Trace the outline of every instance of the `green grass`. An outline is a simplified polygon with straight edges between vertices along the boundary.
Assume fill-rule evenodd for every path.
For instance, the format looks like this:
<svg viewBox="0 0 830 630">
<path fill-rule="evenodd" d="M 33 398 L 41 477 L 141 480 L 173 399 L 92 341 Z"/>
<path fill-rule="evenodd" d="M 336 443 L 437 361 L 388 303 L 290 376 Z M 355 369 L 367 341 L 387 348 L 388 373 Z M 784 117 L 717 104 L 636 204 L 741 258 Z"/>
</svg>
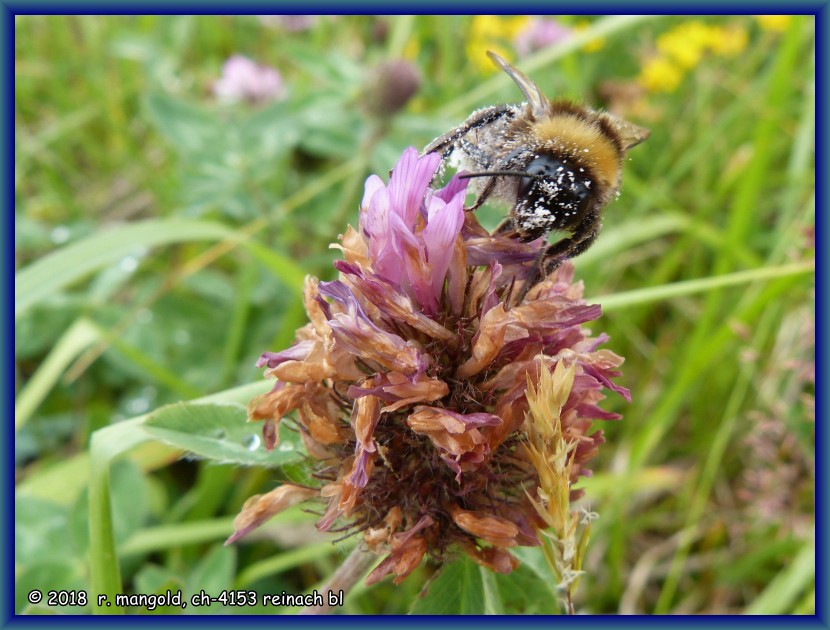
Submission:
<svg viewBox="0 0 830 630">
<path fill-rule="evenodd" d="M 16 567 L 17 612 L 49 613 L 24 601 L 30 588 L 116 593 L 241 589 L 301 593 L 316 587 L 337 568 L 347 550 L 319 543 L 309 515 L 291 510 L 245 542 L 220 547 L 245 499 L 305 473 L 297 462 L 274 469 L 220 465 L 186 456 L 143 426 L 143 415 L 178 400 L 245 401 L 268 386 L 253 363 L 262 351 L 285 349 L 306 317 L 297 295 L 306 274 L 332 279 L 330 244 L 356 217 L 367 174 L 386 174 L 406 145 L 422 146 L 481 106 L 518 98 L 506 76 L 481 73 L 457 43 L 472 22 L 464 16 L 319 19 L 309 31 L 292 33 L 268 28 L 253 17 L 23 16 L 16 18 Z M 814 25 L 811 17 L 793 18 L 784 32 L 765 31 L 753 17 L 719 16 L 702 22 L 746 30 L 749 45 L 738 55 L 707 54 L 686 71 L 676 90 L 664 93 L 637 92 L 635 79 L 660 36 L 685 21 L 681 18 L 598 18 L 589 32 L 515 62 L 547 92 L 561 92 L 621 111 L 653 132 L 626 162 L 621 198 L 608 208 L 599 242 L 575 263 L 588 299 L 603 304 L 604 314 L 593 330 L 610 334 L 609 349 L 626 358 L 621 382 L 632 391 L 633 402 L 606 401 L 624 420 L 605 424 L 606 438 L 585 495 L 600 518 L 595 522 L 576 608 L 587 613 L 811 613 L 814 609 L 814 244 Z M 288 98 L 260 108 L 217 105 L 209 91 L 225 60 L 237 52 L 281 70 Z M 390 119 L 374 119 L 361 104 L 374 65 L 405 54 L 421 70 L 421 88 L 403 110 Z M 530 568 L 507 581 L 460 565 L 454 569 L 489 594 L 486 611 L 542 611 L 530 601 L 537 578 Z M 359 587 L 346 602 L 349 613 L 407 612 L 432 569 L 423 568 L 400 586 Z M 481 222 L 494 226 L 500 211 L 485 206 Z M 588 51 L 583 44 L 602 34 L 603 48 Z M 479 601 L 477 592 L 464 591 L 467 603 Z"/>
</svg>

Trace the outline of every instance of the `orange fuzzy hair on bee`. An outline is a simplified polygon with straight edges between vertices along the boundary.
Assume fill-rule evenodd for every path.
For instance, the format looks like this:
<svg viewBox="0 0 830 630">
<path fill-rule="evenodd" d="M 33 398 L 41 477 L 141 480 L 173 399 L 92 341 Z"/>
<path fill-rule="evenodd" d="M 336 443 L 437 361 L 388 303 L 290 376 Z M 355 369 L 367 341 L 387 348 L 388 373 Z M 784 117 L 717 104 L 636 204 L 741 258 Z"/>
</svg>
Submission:
<svg viewBox="0 0 830 630">
<path fill-rule="evenodd" d="M 547 149 L 570 155 L 576 162 L 587 167 L 599 181 L 603 188 L 615 187 L 620 177 L 623 153 L 619 143 L 614 136 L 610 134 L 606 125 L 602 125 L 596 117 L 590 118 L 567 110 L 554 113 L 550 116 L 537 121 L 531 125 L 531 131 L 540 145 Z"/>
</svg>

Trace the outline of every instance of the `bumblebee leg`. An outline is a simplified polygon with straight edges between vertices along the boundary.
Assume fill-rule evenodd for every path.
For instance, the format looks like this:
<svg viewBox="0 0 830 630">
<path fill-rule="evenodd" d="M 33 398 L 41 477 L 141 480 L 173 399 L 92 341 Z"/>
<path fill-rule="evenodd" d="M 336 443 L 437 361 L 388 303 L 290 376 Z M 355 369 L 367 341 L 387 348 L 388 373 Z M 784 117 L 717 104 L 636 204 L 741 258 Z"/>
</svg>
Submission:
<svg viewBox="0 0 830 630">
<path fill-rule="evenodd" d="M 597 221 L 591 221 L 581 224 L 571 237 L 565 238 L 547 246 L 541 252 L 535 263 L 519 296 L 517 303 L 521 302 L 529 290 L 537 283 L 546 278 L 566 260 L 575 257 L 589 248 L 597 238 L 601 224 Z"/>
<path fill-rule="evenodd" d="M 492 166 L 491 159 L 489 155 L 477 145 L 462 138 L 458 143 L 464 153 L 471 157 L 476 164 L 479 170 L 491 170 Z"/>
<path fill-rule="evenodd" d="M 588 232 L 581 240 L 577 240 L 577 235 L 563 239 L 551 245 L 545 250 L 541 260 L 540 269 L 546 277 L 562 264 L 566 260 L 574 257 L 584 252 L 591 246 L 598 236 L 599 230 L 595 229 Z"/>
<path fill-rule="evenodd" d="M 474 211 L 482 205 L 492 193 L 495 188 L 496 182 L 496 177 L 490 177 L 484 187 L 478 195 L 473 205 L 468 208 L 465 208 L 465 211 Z"/>
<path fill-rule="evenodd" d="M 498 225 L 492 233 L 492 235 L 502 235 L 507 234 L 515 230 L 515 222 L 512 217 L 508 216 Z"/>
</svg>

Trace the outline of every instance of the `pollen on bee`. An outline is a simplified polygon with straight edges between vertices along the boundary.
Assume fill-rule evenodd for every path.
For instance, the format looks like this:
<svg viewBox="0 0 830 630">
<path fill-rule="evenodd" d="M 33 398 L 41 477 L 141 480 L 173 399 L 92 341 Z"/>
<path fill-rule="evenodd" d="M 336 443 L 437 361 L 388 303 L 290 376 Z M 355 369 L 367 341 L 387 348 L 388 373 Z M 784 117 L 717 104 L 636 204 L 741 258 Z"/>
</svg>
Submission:
<svg viewBox="0 0 830 630">
<path fill-rule="evenodd" d="M 533 125 L 533 132 L 540 143 L 565 153 L 571 156 L 584 166 L 589 167 L 595 176 L 610 186 L 617 180 L 621 169 L 621 154 L 614 142 L 595 121 L 582 118 L 571 113 L 553 114 Z"/>
</svg>

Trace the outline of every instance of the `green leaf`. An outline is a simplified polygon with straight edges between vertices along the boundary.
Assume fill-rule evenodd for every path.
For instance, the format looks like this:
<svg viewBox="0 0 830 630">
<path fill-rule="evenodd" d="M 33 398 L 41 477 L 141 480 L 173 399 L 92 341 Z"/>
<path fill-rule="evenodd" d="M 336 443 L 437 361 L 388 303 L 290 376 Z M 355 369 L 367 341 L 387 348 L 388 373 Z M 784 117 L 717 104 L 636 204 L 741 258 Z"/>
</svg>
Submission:
<svg viewBox="0 0 830 630">
<path fill-rule="evenodd" d="M 89 614 L 91 598 L 88 594 L 88 585 L 81 574 L 81 564 L 68 557 L 62 558 L 53 556 L 47 560 L 43 560 L 15 574 L 15 612 L 29 614 Z M 52 606 L 48 605 L 49 591 L 63 592 L 60 597 L 68 604 L 74 601 L 77 605 L 62 605 Z M 36 590 L 41 592 L 43 599 L 33 606 L 28 599 L 30 593 Z M 82 597 L 81 593 L 87 594 L 87 605 L 81 605 Z"/>
<path fill-rule="evenodd" d="M 452 563 L 445 565 L 440 574 L 428 587 L 426 595 L 416 601 L 410 612 L 417 615 L 455 614 L 486 614 L 484 586 L 478 567 L 474 562 L 466 557 L 462 557 Z"/>
<path fill-rule="evenodd" d="M 147 564 L 135 574 L 134 580 L 136 592 L 145 593 L 156 593 L 163 592 L 163 588 L 167 587 L 170 583 L 175 583 L 180 589 L 182 585 L 180 579 L 173 570 L 153 564 Z"/>
<path fill-rule="evenodd" d="M 144 567 L 135 575 L 135 594 L 159 595 L 166 596 L 168 591 L 173 594 L 182 591 L 182 583 L 181 578 L 169 569 L 151 564 Z M 181 615 L 184 609 L 179 605 L 172 604 L 168 605 L 157 605 L 148 601 L 148 606 L 134 606 L 130 611 L 138 614 L 161 615 Z M 182 602 L 186 602 L 186 598 L 182 595 Z"/>
<path fill-rule="evenodd" d="M 272 160 L 295 146 L 300 140 L 302 136 L 301 130 L 297 124 L 297 114 L 289 109 L 289 105 L 285 102 L 277 102 L 254 113 L 240 124 L 240 144 L 248 152 L 259 160 L 265 161 Z"/>
<path fill-rule="evenodd" d="M 17 566 L 24 567 L 35 562 L 40 558 L 53 557 L 72 558 L 73 549 L 67 546 L 66 535 L 68 516 L 67 508 L 58 504 L 33 497 L 19 496 L 15 498 L 14 510 L 15 526 L 15 562 Z"/>
<path fill-rule="evenodd" d="M 298 432 L 282 430 L 280 445 L 269 453 L 262 445 L 260 435 L 261 425 L 248 423 L 246 407 L 240 404 L 207 404 L 178 403 L 164 407 L 151 414 L 143 426 L 154 437 L 166 443 L 218 462 L 275 467 L 300 460 L 303 452 Z"/>
<path fill-rule="evenodd" d="M 127 539 L 144 525 L 148 514 L 148 490 L 144 476 L 136 463 L 125 459 L 114 462 L 110 471 L 110 482 L 113 511 L 113 527 L 116 541 L 119 543 Z"/>
<path fill-rule="evenodd" d="M 175 149 L 183 153 L 196 153 L 216 145 L 217 140 L 221 138 L 223 131 L 222 121 L 202 109 L 163 94 L 153 94 L 148 97 L 145 103 L 148 115 L 158 130 Z"/>
<path fill-rule="evenodd" d="M 146 554 L 166 549 L 179 548 L 189 545 L 194 545 L 226 539 L 234 530 L 232 523 L 234 516 L 223 518 L 204 520 L 172 525 L 162 525 L 144 529 L 137 532 L 119 548 L 120 555 L 125 556 Z"/>
<path fill-rule="evenodd" d="M 205 591 L 211 597 L 216 597 L 219 593 L 232 587 L 236 569 L 236 547 L 227 547 L 220 543 L 214 545 L 211 549 L 194 568 L 187 580 L 185 590 L 188 601 L 192 595 Z M 207 607 L 202 610 L 208 614 L 211 609 Z"/>
<path fill-rule="evenodd" d="M 495 577 L 506 614 L 562 614 L 561 594 L 557 590 L 554 580 L 542 554 L 541 547 L 519 547 L 510 551 L 521 563 L 518 568 L 508 575 L 497 574 Z"/>
<path fill-rule="evenodd" d="M 238 588 L 248 588 L 259 580 L 270 577 L 303 564 L 323 558 L 337 551 L 338 547 L 327 541 L 322 543 L 311 544 L 285 551 L 254 563 L 250 565 L 241 572 L 237 579 Z"/>
</svg>

